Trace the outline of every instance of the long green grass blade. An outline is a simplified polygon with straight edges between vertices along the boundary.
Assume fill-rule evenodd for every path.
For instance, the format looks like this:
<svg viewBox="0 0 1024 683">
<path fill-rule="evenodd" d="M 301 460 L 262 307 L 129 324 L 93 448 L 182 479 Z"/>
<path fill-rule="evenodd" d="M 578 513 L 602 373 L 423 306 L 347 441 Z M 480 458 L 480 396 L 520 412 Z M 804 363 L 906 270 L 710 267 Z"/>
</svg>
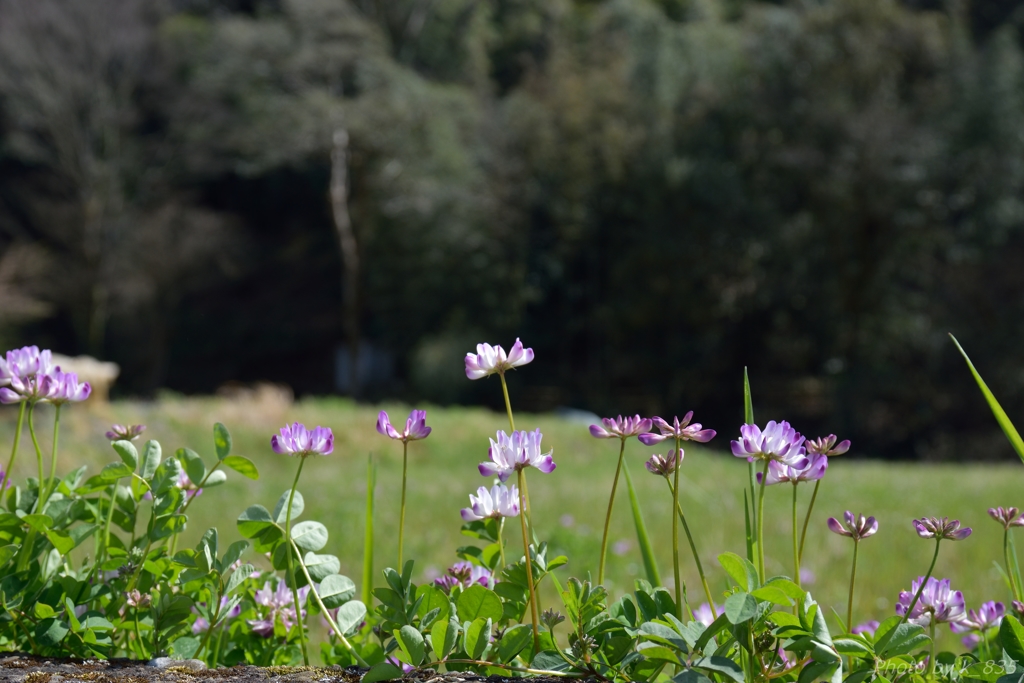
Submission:
<svg viewBox="0 0 1024 683">
<path fill-rule="evenodd" d="M 636 494 L 631 478 L 627 464 L 623 461 L 623 470 L 630 500 L 631 508 L 646 575 L 649 582 L 654 586 L 662 586 L 656 560 Z"/>
<path fill-rule="evenodd" d="M 377 467 L 371 452 L 368 457 L 367 484 L 366 515 L 363 562 L 361 588 L 361 597 L 363 604 L 368 607 L 372 605 L 373 561 L 374 534 L 373 523 L 375 489 L 377 474 Z"/>
<path fill-rule="evenodd" d="M 757 554 L 756 542 L 757 536 L 755 510 L 753 506 L 755 498 L 755 488 L 756 482 L 755 467 L 753 462 L 748 462 L 748 481 L 749 491 L 745 493 L 745 519 L 747 538 L 747 559 L 753 563 Z M 754 417 L 752 403 L 752 398 L 747 367 L 744 366 L 744 424 L 754 424 Z M 747 493 L 749 493 L 749 507 L 747 503 Z"/>
<path fill-rule="evenodd" d="M 964 350 L 954 336 L 950 333 L 950 337 L 964 358 L 979 387 L 999 425 L 1022 461 L 1024 461 L 1024 441 L 980 375 Z"/>
</svg>

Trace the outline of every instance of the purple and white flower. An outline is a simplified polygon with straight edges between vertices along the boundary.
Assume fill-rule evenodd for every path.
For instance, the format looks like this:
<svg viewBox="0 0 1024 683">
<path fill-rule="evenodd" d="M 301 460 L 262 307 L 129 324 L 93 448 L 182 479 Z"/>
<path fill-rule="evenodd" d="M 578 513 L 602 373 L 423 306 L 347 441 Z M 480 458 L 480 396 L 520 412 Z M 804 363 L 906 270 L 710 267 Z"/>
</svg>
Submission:
<svg viewBox="0 0 1024 683">
<path fill-rule="evenodd" d="M 133 425 L 127 426 L 118 424 L 114 424 L 105 434 L 106 438 L 112 441 L 122 440 L 133 441 L 137 439 L 146 429 L 146 425 Z"/>
<path fill-rule="evenodd" d="M 657 444 L 667 439 L 678 439 L 682 441 L 694 441 L 705 443 L 713 439 L 717 432 L 710 429 L 705 430 L 700 423 L 690 424 L 693 416 L 693 411 L 688 411 L 681 421 L 678 417 L 674 417 L 673 423 L 669 423 L 661 417 L 655 417 L 652 421 L 653 425 L 660 431 L 656 434 L 652 432 L 640 434 L 638 438 L 643 443 L 648 446 Z"/>
<path fill-rule="evenodd" d="M 424 439 L 431 433 L 432 428 L 425 425 L 426 411 L 422 410 L 413 410 L 408 417 L 404 432 L 398 432 L 391 424 L 386 411 L 380 411 L 376 427 L 378 432 L 393 439 L 406 443 L 410 441 Z"/>
<path fill-rule="evenodd" d="M 472 380 L 483 378 L 495 373 L 502 374 L 510 369 L 530 363 L 534 358 L 534 352 L 531 347 L 525 349 L 518 338 L 508 354 L 500 345 L 494 346 L 484 343 L 477 345 L 477 354 L 467 353 L 465 360 L 465 369 L 467 377 Z"/>
<path fill-rule="evenodd" d="M 461 585 L 467 588 L 474 585 L 478 584 L 488 588 L 493 588 L 495 582 L 492 574 L 487 568 L 464 561 L 460 561 L 448 568 L 445 576 L 439 577 L 434 580 L 434 585 L 449 593 L 456 585 Z"/>
<path fill-rule="evenodd" d="M 80 402 L 86 400 L 91 393 L 91 385 L 87 382 L 79 382 L 77 374 L 69 372 L 64 372 L 57 368 L 50 373 L 42 375 L 41 390 L 44 394 L 43 399 L 50 403 L 58 406 L 70 402 Z"/>
<path fill-rule="evenodd" d="M 514 485 L 510 488 L 503 485 L 495 484 L 490 490 L 485 487 L 479 487 L 476 495 L 470 494 L 470 507 L 461 509 L 461 516 L 466 522 L 492 518 L 514 517 L 520 515 L 518 486 Z"/>
<path fill-rule="evenodd" d="M 1024 526 L 1024 516 L 1017 507 L 1013 507 L 1003 508 L 1002 506 L 988 509 L 988 514 L 995 520 L 1003 525 L 1006 530 L 1014 526 Z"/>
<path fill-rule="evenodd" d="M 601 422 L 605 426 L 592 425 L 588 428 L 594 438 L 618 438 L 622 439 L 650 432 L 653 424 L 651 419 L 641 418 L 638 414 L 632 417 L 624 417 L 620 415 L 616 418 L 602 418 Z"/>
<path fill-rule="evenodd" d="M 713 612 L 709 603 L 704 602 L 696 609 L 693 612 L 694 619 L 705 626 L 709 626 L 715 621 L 715 612 Z M 718 614 L 723 613 L 723 607 L 716 605 L 716 610 Z"/>
<path fill-rule="evenodd" d="M 837 438 L 833 433 L 829 435 L 812 440 L 805 441 L 806 452 L 810 454 L 829 456 L 835 456 L 843 454 L 849 450 L 851 443 L 848 439 L 836 444 Z"/>
<path fill-rule="evenodd" d="M 778 461 L 801 470 L 807 466 L 803 437 L 785 421 L 781 422 L 769 421 L 763 431 L 755 424 L 745 424 L 740 429 L 740 439 L 731 442 L 731 449 L 734 456 L 745 458 L 750 462 L 758 460 Z"/>
<path fill-rule="evenodd" d="M 7 351 L 4 357 L 0 358 L 0 386 L 8 385 L 14 377 L 26 379 L 40 375 L 47 375 L 53 370 L 52 355 L 50 350 L 41 350 L 35 345 Z"/>
<path fill-rule="evenodd" d="M 183 491 L 187 500 L 202 494 L 203 490 L 204 489 L 198 488 L 196 484 L 192 482 L 186 472 L 183 470 L 178 473 L 176 484 L 177 488 Z"/>
<path fill-rule="evenodd" d="M 927 627 L 931 623 L 947 623 L 958 622 L 965 618 L 965 607 L 962 592 L 952 590 L 949 579 L 938 580 L 933 577 L 929 577 L 916 603 L 910 608 L 915 595 L 920 590 L 924 576 L 912 581 L 911 591 L 900 591 L 899 600 L 895 608 L 898 616 L 906 616 L 908 622 Z"/>
<path fill-rule="evenodd" d="M 678 458 L 676 449 L 670 449 L 665 457 L 658 454 L 652 455 L 645 463 L 645 468 L 652 474 L 668 477 L 673 473 L 680 464 L 684 456 L 683 448 L 678 450 Z"/>
<path fill-rule="evenodd" d="M 834 517 L 830 517 L 827 521 L 828 528 L 835 533 L 841 535 L 853 538 L 855 542 L 871 536 L 878 532 L 878 521 L 872 516 L 866 517 L 862 514 L 856 517 L 849 511 L 845 511 L 844 516 L 846 524 L 845 526 Z"/>
<path fill-rule="evenodd" d="M 960 520 L 951 520 L 947 517 L 925 517 L 913 520 L 913 524 L 919 536 L 923 538 L 935 538 L 939 540 L 947 539 L 952 540 L 962 540 L 971 535 L 972 531 L 970 527 L 961 528 Z"/>
<path fill-rule="evenodd" d="M 231 600 L 226 596 L 222 596 L 219 602 L 221 612 L 217 620 L 218 625 L 241 614 L 242 607 L 240 603 L 235 604 L 231 609 L 226 610 Z M 210 627 L 209 621 L 194 605 L 191 610 L 197 617 L 191 628 L 193 635 L 206 632 Z M 206 603 L 201 601 L 200 606 L 206 608 Z"/>
<path fill-rule="evenodd" d="M 262 637 L 269 637 L 273 635 L 276 621 L 278 617 L 285 629 L 289 631 L 296 622 L 297 614 L 292 593 L 284 581 L 278 580 L 275 590 L 271 588 L 270 583 L 266 582 L 262 588 L 256 592 L 254 599 L 256 604 L 267 609 L 261 611 L 264 617 L 254 620 L 246 620 L 254 633 Z M 302 620 L 306 617 L 306 613 L 303 607 L 310 588 L 308 585 L 298 589 L 299 605 Z"/>
<path fill-rule="evenodd" d="M 806 464 L 803 468 L 791 466 L 779 461 L 770 461 L 765 485 L 769 486 L 785 482 L 796 484 L 803 481 L 819 480 L 825 475 L 828 465 L 828 458 L 823 455 L 812 455 L 805 458 Z M 761 483 L 763 473 L 757 472 L 757 482 Z"/>
<path fill-rule="evenodd" d="M 331 429 L 318 426 L 313 430 L 309 430 L 302 424 L 297 422 L 281 428 L 279 434 L 272 437 L 270 442 L 275 453 L 303 457 L 313 455 L 327 455 L 333 452 L 334 442 L 334 436 Z"/>
<path fill-rule="evenodd" d="M 983 603 L 978 610 L 973 609 L 969 610 L 967 616 L 961 620 L 950 624 L 951 630 L 956 633 L 978 632 L 983 634 L 987 631 L 999 627 L 1005 615 L 1005 605 L 1001 602 L 990 601 Z"/>
<path fill-rule="evenodd" d="M 532 466 L 544 473 L 551 473 L 557 467 L 549 451 L 544 454 L 541 450 L 542 434 L 538 428 L 532 432 L 516 431 L 510 436 L 502 431 L 497 432 L 497 441 L 490 439 L 491 446 L 488 450 L 489 461 L 479 463 L 478 470 L 482 476 L 492 477 L 496 476 L 504 483 L 512 474 Z"/>
</svg>

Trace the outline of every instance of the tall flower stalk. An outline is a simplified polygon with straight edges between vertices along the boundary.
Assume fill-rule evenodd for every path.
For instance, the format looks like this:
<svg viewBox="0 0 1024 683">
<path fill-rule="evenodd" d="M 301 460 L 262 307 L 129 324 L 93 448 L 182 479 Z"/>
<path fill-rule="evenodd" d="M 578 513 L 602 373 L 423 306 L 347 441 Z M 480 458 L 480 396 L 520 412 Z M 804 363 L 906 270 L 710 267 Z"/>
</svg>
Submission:
<svg viewBox="0 0 1024 683">
<path fill-rule="evenodd" d="M 301 603 L 292 559 L 291 520 L 294 498 L 301 472 L 306 458 L 311 455 L 327 455 L 333 452 L 334 438 L 331 429 L 318 426 L 313 430 L 309 430 L 298 422 L 280 429 L 279 435 L 271 437 L 272 448 L 277 453 L 299 457 L 299 463 L 288 499 L 285 524 L 285 549 L 287 577 L 296 611 L 296 618 L 304 664 L 309 666 L 309 658 L 306 645 L 305 626 L 300 607 Z"/>
<path fill-rule="evenodd" d="M 606 513 L 602 538 L 597 583 L 603 586 L 610 524 L 617 486 L 622 468 L 624 456 L 625 443 L 627 438 L 649 432 L 653 424 L 651 420 L 642 418 L 638 415 L 624 418 L 620 415 L 617 419 L 607 418 L 602 419 L 603 427 L 596 425 L 591 425 L 589 429 L 592 436 L 604 439 L 619 438 L 620 446 L 618 459 Z"/>
<path fill-rule="evenodd" d="M 878 529 L 878 521 L 872 516 L 866 518 L 863 514 L 856 518 L 851 511 L 845 511 L 844 518 L 846 522 L 845 526 L 835 518 L 830 517 L 827 522 L 829 529 L 837 534 L 851 538 L 854 543 L 854 548 L 848 598 L 846 625 L 848 629 L 852 628 L 852 617 L 859 545 L 860 541 L 875 534 Z"/>
<path fill-rule="evenodd" d="M 744 424 L 740 430 L 740 439 L 731 442 L 731 449 L 734 456 L 746 458 L 748 462 L 762 461 L 763 465 L 760 475 L 756 519 L 757 547 L 759 580 L 763 583 L 766 578 L 763 535 L 764 527 L 764 494 L 768 482 L 769 466 L 772 462 L 801 470 L 808 466 L 808 460 L 805 456 L 804 437 L 794 430 L 788 422 L 769 421 L 763 431 L 756 424 Z"/>
<path fill-rule="evenodd" d="M 935 548 L 930 565 L 925 575 L 919 578 L 919 586 L 913 594 L 912 599 L 904 600 L 905 595 L 908 599 L 910 594 L 905 592 L 900 594 L 900 602 L 896 607 L 897 613 L 901 615 L 901 624 L 907 622 L 911 618 L 918 616 L 919 612 L 914 612 L 934 570 L 942 540 L 962 540 L 968 537 L 973 532 L 970 527 L 961 528 L 959 520 L 950 520 L 946 517 L 926 517 L 913 520 L 913 524 L 918 535 L 923 538 L 935 540 Z M 912 591 L 915 590 L 912 584 Z"/>
<path fill-rule="evenodd" d="M 833 433 L 828 436 L 806 441 L 805 446 L 806 452 L 812 456 L 816 455 L 820 456 L 831 457 L 846 453 L 852 444 L 848 439 L 836 444 L 837 438 Z M 815 484 L 805 517 L 800 538 L 797 559 L 797 565 L 802 559 L 808 526 L 816 500 L 821 482 L 820 477 Z"/>
<path fill-rule="evenodd" d="M 814 480 L 819 483 L 827 471 L 828 461 L 824 455 L 816 455 L 812 454 L 806 457 L 805 465 L 801 467 L 790 466 L 779 461 L 772 461 L 768 463 L 766 478 L 762 483 L 763 475 L 759 475 L 758 481 L 767 487 L 789 481 L 792 485 L 792 544 L 794 571 L 794 580 L 799 586 L 801 582 L 800 573 L 801 555 L 799 551 L 798 500 L 798 485 L 802 482 Z"/>
<path fill-rule="evenodd" d="M 681 420 L 676 416 L 672 424 L 659 417 L 653 418 L 653 426 L 657 427 L 658 433 L 652 432 L 638 435 L 639 440 L 646 445 L 651 446 L 670 438 L 674 440 L 678 456 L 673 473 L 673 481 L 670 486 L 673 499 L 673 510 L 681 509 L 679 505 L 679 473 L 683 452 L 681 446 L 681 441 L 693 441 L 705 443 L 711 440 L 717 433 L 713 430 L 705 430 L 700 423 L 691 423 L 694 412 L 690 411 Z M 673 566 L 674 572 L 676 610 L 676 617 L 682 619 L 683 590 L 681 578 L 678 549 L 679 545 L 678 538 L 679 516 L 673 513 L 672 520 Z M 691 541 L 691 545 L 696 559 L 696 551 Z M 709 602 L 713 602 L 709 596 Z"/>
<path fill-rule="evenodd" d="M 426 411 L 420 410 L 413 410 L 407 419 L 406 426 L 404 432 L 399 432 L 391 425 L 388 415 L 385 411 L 381 411 L 378 416 L 377 427 L 378 432 L 395 440 L 400 440 L 403 445 L 403 459 L 398 546 L 398 566 L 403 567 L 404 528 L 406 505 L 407 477 L 408 465 L 408 442 L 416 440 L 424 439 L 431 433 L 432 429 L 425 425 Z"/>
<path fill-rule="evenodd" d="M 988 509 L 988 514 L 1004 527 L 1003 546 L 1004 561 L 1006 574 L 1014 601 L 1021 601 L 1021 587 L 1019 583 L 1020 577 L 1016 570 L 1017 564 L 1010 533 L 1012 527 L 1024 526 L 1024 516 L 1017 507 L 1002 508 L 998 507 Z M 1014 561 L 1011 564 L 1011 557 Z"/>
</svg>

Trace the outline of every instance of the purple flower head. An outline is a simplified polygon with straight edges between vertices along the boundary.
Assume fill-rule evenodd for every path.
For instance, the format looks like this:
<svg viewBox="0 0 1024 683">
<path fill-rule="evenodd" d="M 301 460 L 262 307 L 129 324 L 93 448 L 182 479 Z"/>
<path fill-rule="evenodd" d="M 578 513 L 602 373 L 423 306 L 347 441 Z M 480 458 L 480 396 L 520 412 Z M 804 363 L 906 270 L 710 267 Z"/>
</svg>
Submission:
<svg viewBox="0 0 1024 683">
<path fill-rule="evenodd" d="M 497 432 L 497 442 L 493 438 L 488 453 L 490 460 L 479 464 L 478 470 L 482 476 L 492 477 L 497 476 L 503 483 L 514 473 L 532 466 L 544 473 L 551 473 L 556 467 L 549 450 L 546 454 L 541 452 L 542 435 L 539 429 L 532 432 L 516 431 L 510 436 L 501 431 Z"/>
<path fill-rule="evenodd" d="M 431 433 L 432 429 L 425 425 L 426 410 L 413 410 L 407 419 L 406 426 L 404 432 L 398 432 L 391 424 L 387 413 L 383 410 L 379 413 L 376 430 L 383 435 L 406 443 L 410 441 L 424 439 Z"/>
<path fill-rule="evenodd" d="M 803 447 L 804 437 L 794 430 L 788 422 L 769 421 L 763 431 L 756 424 L 745 424 L 740 429 L 740 439 L 730 442 L 733 456 L 746 458 L 750 462 L 757 460 L 779 461 L 787 465 L 801 469 L 806 467 L 805 447 Z"/>
<path fill-rule="evenodd" d="M 769 461 L 767 480 L 764 485 L 773 485 L 785 482 L 790 482 L 794 484 L 804 481 L 819 480 L 824 476 L 828 466 L 828 458 L 823 455 L 811 455 L 805 459 L 806 465 L 801 468 L 787 465 L 779 461 Z M 757 472 L 757 482 L 761 484 L 762 472 Z"/>
<path fill-rule="evenodd" d="M 28 379 L 40 375 L 49 374 L 53 368 L 51 350 L 41 350 L 36 346 L 29 346 L 7 351 L 4 358 L 0 358 L 0 386 L 9 385 L 14 377 L 18 377 L 22 379 Z"/>
<path fill-rule="evenodd" d="M 495 484 L 490 490 L 485 487 L 479 487 L 475 496 L 470 494 L 470 507 L 461 509 L 461 516 L 466 522 L 492 518 L 513 517 L 519 515 L 519 495 L 518 488 L 513 484 L 510 489 L 504 485 Z"/>
<path fill-rule="evenodd" d="M 534 358 L 534 351 L 530 348 L 525 349 L 518 338 L 508 354 L 504 350 L 500 345 L 493 347 L 485 343 L 477 344 L 477 354 L 467 353 L 465 360 L 465 368 L 467 377 L 472 380 L 479 379 L 497 373 L 501 374 L 510 369 L 530 363 Z"/>
<path fill-rule="evenodd" d="M 179 472 L 176 483 L 177 488 L 181 489 L 184 493 L 185 497 L 188 499 L 202 494 L 203 490 L 199 488 L 191 481 L 186 472 L 183 470 Z"/>
<path fill-rule="evenodd" d="M 982 636 L 976 633 L 967 633 L 961 640 L 963 646 L 969 651 L 973 651 L 983 640 Z"/>
<path fill-rule="evenodd" d="M 709 603 L 704 602 L 695 610 L 693 612 L 694 619 L 705 626 L 710 626 L 715 619 L 714 612 L 713 612 Z M 724 609 L 720 606 L 716 606 L 718 614 L 722 614 Z"/>
<path fill-rule="evenodd" d="M 77 374 L 61 372 L 60 368 L 56 368 L 50 373 L 42 376 L 40 390 L 43 394 L 43 399 L 52 404 L 59 405 L 70 402 L 80 402 L 86 400 L 91 393 L 91 385 L 87 382 L 79 383 Z"/>
<path fill-rule="evenodd" d="M 873 637 L 881 623 L 876 620 L 870 620 L 858 625 L 852 629 L 851 633 L 856 635 L 865 634 Z"/>
<path fill-rule="evenodd" d="M 148 593 L 143 595 L 138 589 L 133 589 L 132 591 L 125 593 L 126 604 L 134 608 L 141 608 L 148 607 L 151 603 L 151 597 Z"/>
<path fill-rule="evenodd" d="M 1002 602 L 990 601 L 985 603 L 977 610 L 971 609 L 964 619 L 950 624 L 952 631 L 956 633 L 966 633 L 974 631 L 983 633 L 988 630 L 999 627 L 1005 615 L 1005 607 Z"/>
<path fill-rule="evenodd" d="M 675 449 L 670 449 L 665 457 L 658 454 L 652 455 L 645 463 L 645 468 L 652 474 L 668 477 L 673 473 L 680 464 L 684 456 L 683 449 L 679 449 L 678 456 Z"/>
<path fill-rule="evenodd" d="M 0 387 L 0 404 L 14 404 L 26 401 L 33 403 L 46 399 L 52 381 L 49 375 L 34 375 L 24 378 L 14 374 L 9 378 L 8 386 Z"/>
<path fill-rule="evenodd" d="M 678 439 L 682 441 L 695 441 L 705 443 L 711 440 L 716 434 L 715 430 L 703 430 L 700 423 L 689 424 L 693 416 L 693 411 L 688 411 L 681 421 L 675 416 L 672 425 L 660 417 L 653 418 L 652 423 L 659 430 L 659 434 L 645 433 L 639 435 L 639 440 L 646 445 L 651 446 L 668 439 Z"/>
<path fill-rule="evenodd" d="M 118 424 L 114 424 L 111 428 L 105 435 L 111 441 L 123 440 L 132 441 L 136 440 L 146 429 L 146 425 L 133 425 L 127 426 Z"/>
<path fill-rule="evenodd" d="M 435 586 L 441 589 L 446 593 L 450 593 L 451 589 L 460 584 L 459 579 L 449 575 L 445 575 L 440 577 L 435 578 L 433 582 Z"/>
<path fill-rule="evenodd" d="M 281 428 L 279 435 L 272 436 L 271 441 L 272 448 L 276 453 L 304 457 L 311 455 L 327 455 L 333 452 L 334 442 L 334 437 L 331 429 L 318 426 L 312 431 L 308 430 L 304 425 L 297 422 Z"/>
<path fill-rule="evenodd" d="M 617 418 L 602 418 L 601 422 L 604 426 L 593 425 L 589 426 L 590 434 L 596 438 L 619 438 L 623 439 L 649 432 L 652 428 L 652 421 L 646 418 L 642 418 L 638 415 L 623 418 L 620 414 Z"/>
<path fill-rule="evenodd" d="M 1002 508 L 1004 507 L 988 508 L 988 514 L 995 520 L 1003 525 L 1006 530 L 1013 526 L 1024 526 L 1024 514 L 1021 514 L 1018 508 L 1014 507 Z"/>
<path fill-rule="evenodd" d="M 962 540 L 968 537 L 973 532 L 970 527 L 961 528 L 959 520 L 951 520 L 947 517 L 925 517 L 913 520 L 913 524 L 919 536 L 923 538 L 935 538 L 939 540 L 947 539 L 952 540 Z"/>
<path fill-rule="evenodd" d="M 263 612 L 263 618 L 247 621 L 253 632 L 262 637 L 269 637 L 273 635 L 276 620 L 279 618 L 286 630 L 290 630 L 296 622 L 297 614 L 292 593 L 284 581 L 279 580 L 275 589 L 271 589 L 270 583 L 266 582 L 262 588 L 256 592 L 254 599 L 257 605 L 266 608 Z M 309 585 L 298 589 L 299 605 L 302 620 L 307 615 L 303 608 L 310 589 Z"/>
<path fill-rule="evenodd" d="M 227 620 L 232 619 L 240 615 L 241 611 L 241 605 L 239 602 L 229 610 L 225 610 L 230 602 L 228 596 L 222 596 L 220 600 L 220 612 L 217 623 L 219 624 L 223 623 Z M 190 610 L 198 616 L 192 626 L 192 631 L 193 635 L 205 632 L 210 629 L 210 623 L 208 619 L 202 615 L 200 611 L 194 606 Z M 200 605 L 205 608 L 207 603 L 201 601 Z"/>
<path fill-rule="evenodd" d="M 827 524 L 830 530 L 837 534 L 853 538 L 856 542 L 875 534 L 878 529 L 878 521 L 872 516 L 866 517 L 862 514 L 856 517 L 849 511 L 844 512 L 845 526 L 836 519 L 831 517 L 827 520 Z"/>
<path fill-rule="evenodd" d="M 816 439 L 805 441 L 805 446 L 807 453 L 812 454 L 830 456 L 842 455 L 848 451 L 852 443 L 848 439 L 836 444 L 837 438 L 835 434 L 831 434 L 826 437 L 820 437 Z"/>
<path fill-rule="evenodd" d="M 899 595 L 899 600 L 896 606 L 896 613 L 900 616 L 906 615 L 909 622 L 922 626 L 927 626 L 931 623 L 950 623 L 960 621 L 965 617 L 964 600 L 961 592 L 951 590 L 949 579 L 938 580 L 933 577 L 929 577 L 917 602 L 908 614 L 911 603 L 921 586 L 924 577 L 920 577 L 912 582 L 911 591 L 902 591 Z"/>
</svg>

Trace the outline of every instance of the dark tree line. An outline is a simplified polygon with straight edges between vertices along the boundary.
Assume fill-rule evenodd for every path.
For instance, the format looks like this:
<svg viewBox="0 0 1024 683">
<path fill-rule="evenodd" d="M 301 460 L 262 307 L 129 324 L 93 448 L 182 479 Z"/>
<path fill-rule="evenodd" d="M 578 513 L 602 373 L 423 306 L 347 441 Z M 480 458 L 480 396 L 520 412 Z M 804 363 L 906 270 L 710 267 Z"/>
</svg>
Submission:
<svg viewBox="0 0 1024 683">
<path fill-rule="evenodd" d="M 9 345 L 36 342 L 121 362 L 123 394 L 212 391 L 228 380 L 285 382 L 306 394 L 352 387 L 337 369 L 342 346 L 370 369 L 358 395 L 453 403 L 491 399 L 493 392 L 461 375 L 462 356 L 479 340 L 509 344 L 519 335 L 538 352 L 534 369 L 513 377 L 524 408 L 580 407 L 600 412 L 682 413 L 693 407 L 703 422 L 727 434 L 740 419 L 742 367 L 749 365 L 760 419 L 787 417 L 809 433 L 833 431 L 854 439 L 861 452 L 892 457 L 993 458 L 1010 454 L 945 333 L 956 333 L 1014 417 L 1024 410 L 1024 10 L 1006 2 L 943 3 L 879 0 L 762 3 L 739 0 L 96 0 L 0 0 L 0 340 Z"/>
</svg>

